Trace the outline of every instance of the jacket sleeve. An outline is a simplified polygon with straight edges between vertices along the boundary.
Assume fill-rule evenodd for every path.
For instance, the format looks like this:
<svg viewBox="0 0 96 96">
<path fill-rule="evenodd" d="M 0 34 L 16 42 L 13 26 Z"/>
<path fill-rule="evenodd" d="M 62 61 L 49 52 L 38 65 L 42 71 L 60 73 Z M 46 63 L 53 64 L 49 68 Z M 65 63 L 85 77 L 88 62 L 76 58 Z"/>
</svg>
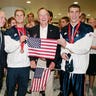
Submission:
<svg viewBox="0 0 96 96">
<path fill-rule="evenodd" d="M 67 43 L 66 48 L 67 49 L 71 52 L 75 53 L 76 54 L 87 54 L 85 53 L 89 52 L 90 49 L 92 44 L 93 36 L 95 34 L 91 33 L 87 33 L 89 34 L 85 34 L 87 35 L 81 39 L 77 41 L 73 44 Z"/>
<path fill-rule="evenodd" d="M 5 51 L 8 53 L 14 52 L 16 50 L 20 47 L 20 42 L 13 39 L 9 36 L 4 36 L 5 42 Z"/>
</svg>

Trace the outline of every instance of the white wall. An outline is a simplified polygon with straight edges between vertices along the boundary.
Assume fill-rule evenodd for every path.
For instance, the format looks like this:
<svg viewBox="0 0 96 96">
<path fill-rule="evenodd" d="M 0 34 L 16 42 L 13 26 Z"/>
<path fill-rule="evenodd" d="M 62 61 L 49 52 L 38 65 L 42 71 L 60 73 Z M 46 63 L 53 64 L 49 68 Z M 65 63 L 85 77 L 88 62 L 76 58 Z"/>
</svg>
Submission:
<svg viewBox="0 0 96 96">
<path fill-rule="evenodd" d="M 6 15 L 7 20 L 9 17 L 14 16 L 14 11 L 19 8 L 21 7 L 5 7 L 0 9 L 4 10 L 4 11 Z"/>
</svg>

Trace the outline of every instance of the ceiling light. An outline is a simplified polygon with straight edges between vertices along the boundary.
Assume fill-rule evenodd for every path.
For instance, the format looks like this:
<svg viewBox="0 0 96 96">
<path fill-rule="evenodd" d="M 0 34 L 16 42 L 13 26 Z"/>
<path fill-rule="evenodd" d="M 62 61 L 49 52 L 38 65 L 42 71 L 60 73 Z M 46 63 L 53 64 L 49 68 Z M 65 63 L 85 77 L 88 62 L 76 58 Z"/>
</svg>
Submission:
<svg viewBox="0 0 96 96">
<path fill-rule="evenodd" d="M 32 2 L 30 1 L 26 1 L 27 4 L 30 4 Z"/>
<path fill-rule="evenodd" d="M 54 16 L 55 20 L 57 17 L 58 16 Z"/>
<path fill-rule="evenodd" d="M 90 15 L 92 14 L 87 14 L 88 17 L 92 16 Z"/>
<path fill-rule="evenodd" d="M 60 16 L 63 14 L 59 13 L 57 14 Z"/>
<path fill-rule="evenodd" d="M 78 2 L 73 2 L 73 4 L 78 4 Z"/>
</svg>

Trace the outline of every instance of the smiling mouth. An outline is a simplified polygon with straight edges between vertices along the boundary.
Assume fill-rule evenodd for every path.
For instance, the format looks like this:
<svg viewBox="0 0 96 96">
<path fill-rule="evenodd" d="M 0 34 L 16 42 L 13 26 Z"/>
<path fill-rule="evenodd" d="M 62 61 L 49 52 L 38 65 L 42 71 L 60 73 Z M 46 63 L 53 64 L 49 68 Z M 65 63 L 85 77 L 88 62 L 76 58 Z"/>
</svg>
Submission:
<svg viewBox="0 0 96 96">
<path fill-rule="evenodd" d="M 41 21 L 47 21 L 45 19 Z"/>
</svg>

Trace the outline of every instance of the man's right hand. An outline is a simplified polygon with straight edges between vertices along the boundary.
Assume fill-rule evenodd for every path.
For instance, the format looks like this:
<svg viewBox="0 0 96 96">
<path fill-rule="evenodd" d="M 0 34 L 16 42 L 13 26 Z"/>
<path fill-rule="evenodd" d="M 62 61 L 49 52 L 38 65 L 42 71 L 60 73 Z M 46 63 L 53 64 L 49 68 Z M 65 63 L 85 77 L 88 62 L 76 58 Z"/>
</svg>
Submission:
<svg viewBox="0 0 96 96">
<path fill-rule="evenodd" d="M 69 59 L 66 53 L 62 53 L 61 57 L 63 57 L 61 58 L 65 60 L 65 61 Z"/>
<path fill-rule="evenodd" d="M 67 43 L 66 44 L 66 40 L 62 38 L 60 39 L 58 39 L 57 42 L 59 44 L 65 48 Z"/>
<path fill-rule="evenodd" d="M 26 35 L 22 35 L 20 38 L 20 42 L 22 43 L 23 42 L 27 39 L 27 36 Z"/>
</svg>

